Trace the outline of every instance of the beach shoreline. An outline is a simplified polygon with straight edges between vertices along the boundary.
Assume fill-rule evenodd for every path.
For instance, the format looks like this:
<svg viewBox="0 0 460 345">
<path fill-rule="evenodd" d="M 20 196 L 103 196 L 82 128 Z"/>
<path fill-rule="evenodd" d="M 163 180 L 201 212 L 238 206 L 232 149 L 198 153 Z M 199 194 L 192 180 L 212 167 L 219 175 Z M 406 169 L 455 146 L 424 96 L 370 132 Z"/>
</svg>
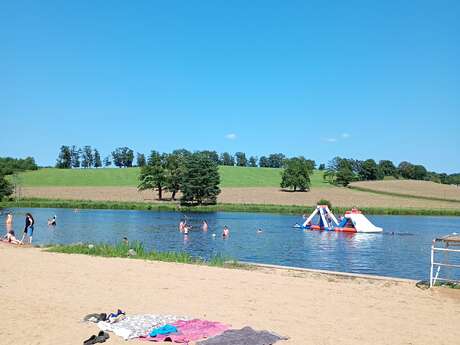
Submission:
<svg viewBox="0 0 460 345">
<path fill-rule="evenodd" d="M 229 323 L 236 329 L 248 325 L 258 329 L 267 329 L 291 338 L 278 344 L 402 344 L 454 344 L 460 335 L 454 315 L 460 314 L 460 291 L 446 288 L 419 290 L 413 283 L 388 279 L 343 278 L 322 273 L 304 272 L 269 267 L 253 270 L 229 269 L 207 266 L 51 253 L 38 248 L 23 248 L 1 243 L 0 248 L 0 261 L 10 263 L 0 267 L 0 291 L 4 297 L 3 305 L 5 318 L 0 325 L 3 344 L 77 344 L 98 331 L 97 326 L 80 322 L 84 315 L 95 312 L 109 312 L 121 308 L 129 314 L 151 313 L 184 315 Z M 123 340 L 111 334 L 108 344 L 126 344 Z M 22 324 L 27 324 L 28 332 L 19 331 Z"/>
</svg>

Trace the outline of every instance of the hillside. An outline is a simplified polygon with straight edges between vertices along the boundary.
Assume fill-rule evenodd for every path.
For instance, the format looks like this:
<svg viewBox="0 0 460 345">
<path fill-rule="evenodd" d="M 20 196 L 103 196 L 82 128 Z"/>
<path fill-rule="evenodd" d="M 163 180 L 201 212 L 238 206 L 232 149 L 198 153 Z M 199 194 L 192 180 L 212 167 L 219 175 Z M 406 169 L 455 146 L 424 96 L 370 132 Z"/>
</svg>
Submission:
<svg viewBox="0 0 460 345">
<path fill-rule="evenodd" d="M 101 187 L 135 187 L 138 183 L 139 168 L 128 168 L 124 169 L 114 168 L 86 169 L 63 169 L 48 168 L 35 171 L 29 171 L 18 175 L 19 183 L 25 187 L 82 187 L 86 186 Z M 221 179 L 221 187 L 279 187 L 281 179 L 281 169 L 221 166 L 219 168 Z M 330 187 L 323 180 L 321 171 L 315 171 L 312 177 L 312 187 Z"/>
<path fill-rule="evenodd" d="M 369 192 L 399 196 L 428 199 L 439 200 L 460 201 L 460 188 L 456 186 L 436 183 L 429 181 L 405 180 L 385 180 L 383 181 L 369 181 L 355 182 L 349 185 L 351 188 Z"/>
</svg>

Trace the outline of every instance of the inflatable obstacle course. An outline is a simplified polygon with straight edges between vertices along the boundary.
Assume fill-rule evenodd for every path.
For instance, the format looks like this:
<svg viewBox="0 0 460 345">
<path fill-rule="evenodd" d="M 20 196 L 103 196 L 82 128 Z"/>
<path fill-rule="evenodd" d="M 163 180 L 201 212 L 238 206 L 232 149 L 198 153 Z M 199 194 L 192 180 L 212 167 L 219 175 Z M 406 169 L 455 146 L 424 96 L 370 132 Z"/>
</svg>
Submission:
<svg viewBox="0 0 460 345">
<path fill-rule="evenodd" d="M 345 215 L 338 220 L 331 211 L 327 205 L 318 205 L 311 215 L 306 220 L 302 225 L 302 229 L 325 231 L 350 232 L 355 233 L 375 233 L 382 232 L 383 229 L 374 225 L 357 209 L 353 208 L 345 213 Z M 317 218 L 318 220 L 315 224 L 313 221 Z"/>
</svg>

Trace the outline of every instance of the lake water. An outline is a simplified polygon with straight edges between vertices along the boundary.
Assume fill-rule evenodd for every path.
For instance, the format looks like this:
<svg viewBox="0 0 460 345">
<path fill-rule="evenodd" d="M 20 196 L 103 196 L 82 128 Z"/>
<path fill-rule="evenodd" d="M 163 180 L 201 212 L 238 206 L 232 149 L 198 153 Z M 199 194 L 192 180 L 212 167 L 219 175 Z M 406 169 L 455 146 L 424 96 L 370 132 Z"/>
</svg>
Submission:
<svg viewBox="0 0 460 345">
<path fill-rule="evenodd" d="M 300 267 L 418 279 L 428 279 L 431 240 L 435 237 L 460 231 L 460 217 L 396 216 L 367 216 L 374 224 L 384 228 L 384 234 L 347 234 L 331 232 L 304 231 L 291 226 L 302 221 L 301 217 L 283 215 L 256 213 L 235 213 L 223 212 L 186 214 L 187 220 L 194 227 L 187 237 L 178 232 L 178 224 L 184 214 L 174 212 L 159 212 L 120 210 L 82 210 L 75 212 L 70 209 L 31 209 L 13 208 L 15 233 L 18 237 L 22 236 L 25 212 L 31 212 L 35 219 L 34 243 L 38 244 L 87 242 L 98 243 L 117 243 L 126 235 L 130 241 L 138 240 L 143 242 L 146 248 L 162 251 L 184 251 L 196 256 L 208 258 L 212 255 L 221 254 L 238 260 Z M 57 214 L 57 227 L 47 227 L 47 219 Z M 228 226 L 231 232 L 229 239 L 222 239 L 221 232 L 224 225 Z M 209 222 L 209 232 L 202 232 L 200 224 L 204 218 Z M 5 209 L 0 217 L 4 225 Z M 264 231 L 259 234 L 255 231 L 260 227 Z"/>
</svg>

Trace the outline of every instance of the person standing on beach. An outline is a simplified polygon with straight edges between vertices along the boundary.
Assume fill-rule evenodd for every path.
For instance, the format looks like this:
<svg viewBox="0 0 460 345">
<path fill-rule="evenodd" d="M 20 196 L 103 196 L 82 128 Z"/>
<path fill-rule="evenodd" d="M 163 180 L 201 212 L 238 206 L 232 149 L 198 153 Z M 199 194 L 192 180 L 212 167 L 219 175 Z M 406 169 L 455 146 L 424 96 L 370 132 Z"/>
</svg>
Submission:
<svg viewBox="0 0 460 345">
<path fill-rule="evenodd" d="M 29 243 L 32 244 L 33 235 L 34 227 L 34 220 L 33 216 L 29 213 L 26 213 L 25 226 L 23 236 L 21 242 L 23 242 L 27 234 L 29 237 Z"/>
</svg>

